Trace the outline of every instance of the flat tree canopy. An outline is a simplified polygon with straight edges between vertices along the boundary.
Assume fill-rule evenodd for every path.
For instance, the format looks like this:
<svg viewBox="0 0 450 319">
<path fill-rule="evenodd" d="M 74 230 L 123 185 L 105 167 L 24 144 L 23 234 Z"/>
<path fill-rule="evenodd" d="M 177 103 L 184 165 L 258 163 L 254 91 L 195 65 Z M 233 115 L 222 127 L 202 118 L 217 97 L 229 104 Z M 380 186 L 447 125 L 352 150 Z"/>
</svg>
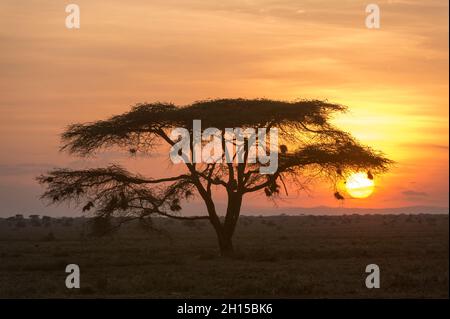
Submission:
<svg viewBox="0 0 450 319">
<path fill-rule="evenodd" d="M 260 174 L 261 163 L 228 163 L 224 161 L 217 163 L 185 163 L 185 172 L 179 175 L 155 179 L 131 173 L 117 165 L 84 170 L 56 169 L 36 179 L 47 188 L 42 197 L 53 203 L 64 201 L 72 201 L 83 205 L 83 211 L 93 210 L 99 217 L 122 216 L 124 221 L 135 219 L 145 220 L 153 216 L 163 216 L 181 219 L 208 219 L 216 230 L 222 255 L 233 253 L 232 238 L 245 194 L 262 191 L 269 197 L 276 197 L 284 184 L 299 182 L 303 176 L 309 176 L 313 173 L 328 177 L 333 183 L 346 177 L 349 172 L 366 171 L 371 175 L 386 171 L 392 162 L 381 153 L 359 143 L 350 134 L 330 125 L 330 117 L 333 113 L 346 111 L 346 106 L 319 100 L 280 101 L 265 99 L 218 99 L 197 102 L 182 107 L 169 103 L 138 104 L 128 112 L 102 121 L 70 125 L 62 135 L 62 150 L 82 156 L 90 156 L 103 149 L 118 146 L 132 153 L 152 153 L 160 151 L 157 146 L 164 142 L 171 147 L 176 143 L 169 137 L 173 128 L 184 128 L 192 132 L 194 120 L 201 120 L 203 128 L 216 127 L 224 134 L 226 128 L 277 128 L 279 133 L 280 149 L 278 156 L 278 168 L 274 174 Z M 205 215 L 184 216 L 180 213 L 182 201 L 191 197 L 200 197 L 205 203 Z M 213 199 L 213 190 L 217 188 L 223 188 L 229 198 L 224 220 L 220 218 Z M 343 197 L 337 192 L 336 198 Z"/>
</svg>

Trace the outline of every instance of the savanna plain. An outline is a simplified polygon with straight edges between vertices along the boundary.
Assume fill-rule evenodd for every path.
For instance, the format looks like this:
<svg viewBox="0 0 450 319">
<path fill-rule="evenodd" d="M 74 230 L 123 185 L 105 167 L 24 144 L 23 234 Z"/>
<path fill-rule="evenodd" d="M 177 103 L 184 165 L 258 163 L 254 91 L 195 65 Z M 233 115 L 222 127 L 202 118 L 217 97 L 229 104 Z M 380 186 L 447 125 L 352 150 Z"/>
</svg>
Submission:
<svg viewBox="0 0 450 319">
<path fill-rule="evenodd" d="M 0 219 L 0 298 L 448 298 L 449 228 L 448 215 L 355 215 L 338 216 L 241 216 L 234 238 L 235 255 L 231 258 L 220 256 L 214 231 L 208 221 L 183 221 L 161 218 L 153 219 L 152 224 L 133 222 L 123 225 L 120 229 L 100 236 L 98 226 L 89 218 L 56 218 L 44 217 L 24 218 L 20 216 Z M 67 264 L 77 264 L 80 268 L 81 289 L 68 289 L 65 285 Z M 380 267 L 381 288 L 369 290 L 365 284 L 367 264 L 376 264 Z"/>
</svg>

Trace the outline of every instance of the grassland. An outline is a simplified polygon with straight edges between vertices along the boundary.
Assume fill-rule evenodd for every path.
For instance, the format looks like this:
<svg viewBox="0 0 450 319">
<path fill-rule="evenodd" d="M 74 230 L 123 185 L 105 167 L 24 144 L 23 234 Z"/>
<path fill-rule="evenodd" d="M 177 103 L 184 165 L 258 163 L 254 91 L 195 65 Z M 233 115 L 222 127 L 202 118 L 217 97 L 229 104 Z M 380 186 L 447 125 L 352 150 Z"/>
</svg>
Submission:
<svg viewBox="0 0 450 319">
<path fill-rule="evenodd" d="M 87 218 L 39 220 L 0 219 L 0 298 L 94 298 L 98 297 L 175 298 L 254 298 L 448 298 L 449 215 L 348 215 L 344 216 L 303 216 L 241 217 L 234 240 L 236 252 L 235 259 L 219 257 L 215 235 L 207 221 L 187 222 L 162 219 L 156 219 L 153 226 L 164 231 L 157 232 L 145 230 L 135 223 L 127 225 L 117 232 L 102 238 L 91 237 Z M 79 264 L 81 271 L 81 289 L 66 289 L 65 284 L 65 266 L 72 263 Z M 374 263 L 380 266 L 381 272 L 381 289 L 367 289 L 365 285 L 365 266 Z"/>
</svg>

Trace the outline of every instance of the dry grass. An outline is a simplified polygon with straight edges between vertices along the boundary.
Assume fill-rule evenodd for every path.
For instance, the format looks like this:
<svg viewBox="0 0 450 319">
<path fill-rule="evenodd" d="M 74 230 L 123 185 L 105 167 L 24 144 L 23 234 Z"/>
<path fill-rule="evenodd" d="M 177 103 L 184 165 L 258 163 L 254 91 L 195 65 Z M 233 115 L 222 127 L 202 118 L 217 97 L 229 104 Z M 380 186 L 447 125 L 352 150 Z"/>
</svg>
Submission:
<svg viewBox="0 0 450 319">
<path fill-rule="evenodd" d="M 351 215 L 353 216 L 245 217 L 240 220 L 235 238 L 236 256 L 233 260 L 218 257 L 215 235 L 206 220 L 194 224 L 162 219 L 156 221 L 158 227 L 167 230 L 170 235 L 143 232 L 137 225 L 129 225 L 113 236 L 102 238 L 90 238 L 84 219 L 69 220 L 53 220 L 46 225 L 33 225 L 28 221 L 18 227 L 13 221 L 0 220 L 0 298 L 59 297 L 132 297 L 145 298 L 223 297 L 325 298 L 343 297 L 358 298 L 371 297 L 394 298 L 407 297 L 432 298 L 448 298 L 448 286 L 449 226 L 448 215 Z M 69 290 L 65 288 L 65 265 L 76 262 L 81 268 L 81 290 Z M 381 288 L 370 290 L 365 287 L 365 265 L 377 263 L 381 269 Z"/>
</svg>

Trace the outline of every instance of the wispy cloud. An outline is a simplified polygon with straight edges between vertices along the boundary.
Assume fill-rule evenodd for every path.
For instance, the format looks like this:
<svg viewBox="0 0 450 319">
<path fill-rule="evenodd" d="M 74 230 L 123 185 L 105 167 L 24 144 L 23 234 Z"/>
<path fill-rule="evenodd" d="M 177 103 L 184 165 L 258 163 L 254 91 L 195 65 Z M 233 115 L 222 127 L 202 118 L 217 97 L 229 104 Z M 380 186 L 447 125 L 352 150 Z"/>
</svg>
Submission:
<svg viewBox="0 0 450 319">
<path fill-rule="evenodd" d="M 402 194 L 408 197 L 425 197 L 429 195 L 425 192 L 410 190 L 406 190 L 408 191 L 403 191 Z"/>
</svg>

